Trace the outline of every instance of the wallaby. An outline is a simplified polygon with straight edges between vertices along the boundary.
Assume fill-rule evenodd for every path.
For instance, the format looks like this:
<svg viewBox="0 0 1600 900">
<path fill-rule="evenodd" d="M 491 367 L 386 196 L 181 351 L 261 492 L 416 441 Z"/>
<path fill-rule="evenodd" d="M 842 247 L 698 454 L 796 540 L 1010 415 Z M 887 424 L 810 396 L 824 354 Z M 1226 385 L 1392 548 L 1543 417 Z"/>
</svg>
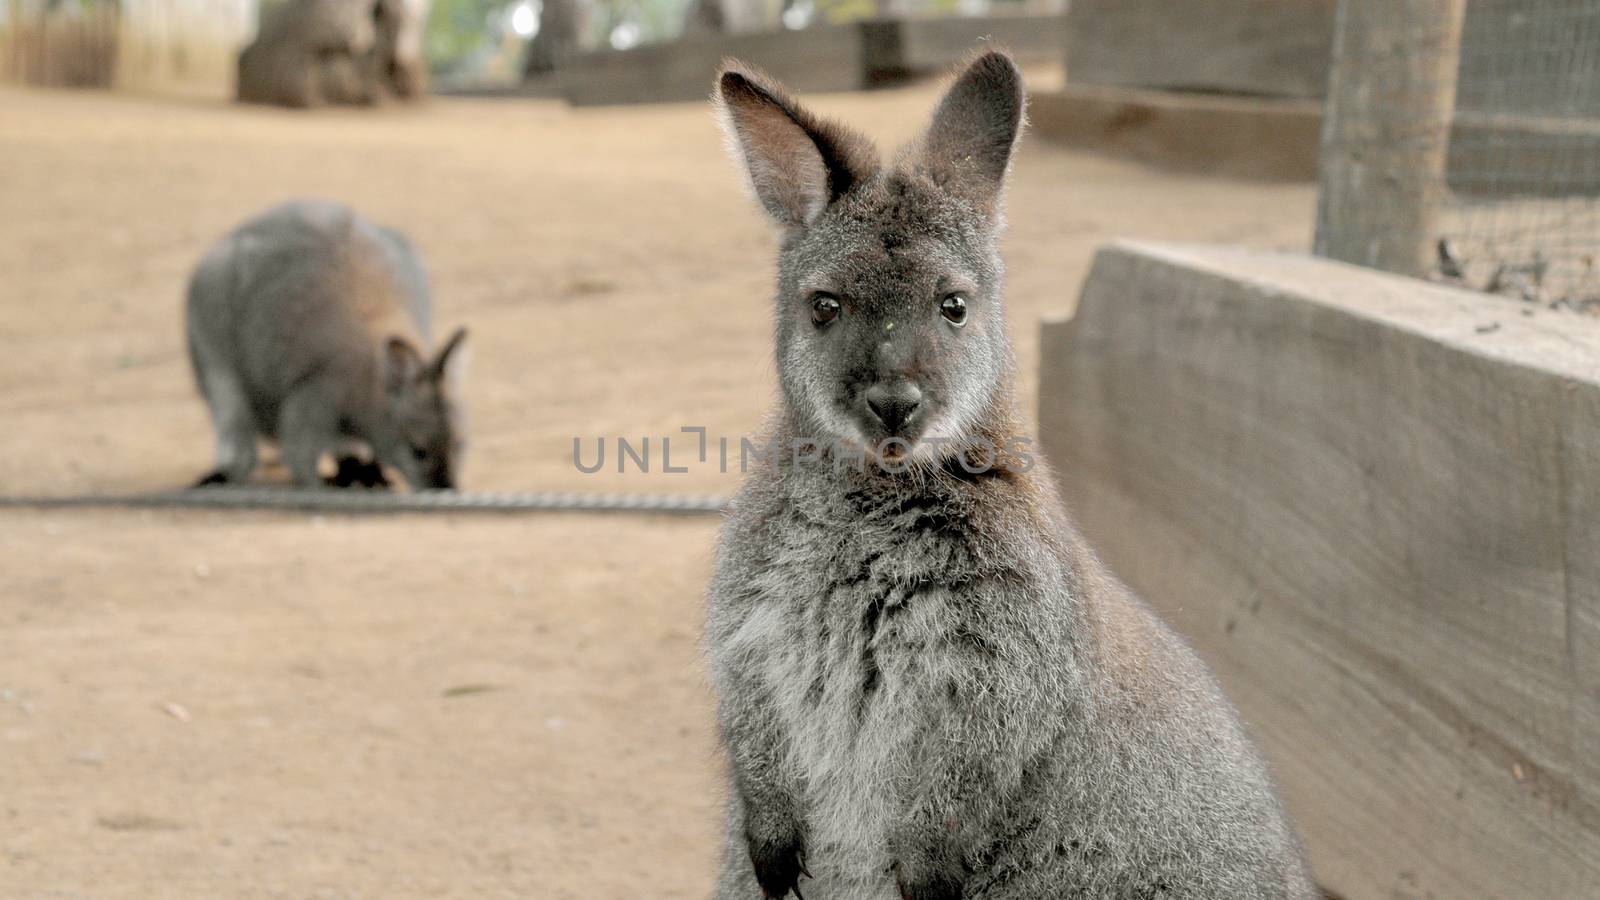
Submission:
<svg viewBox="0 0 1600 900">
<path fill-rule="evenodd" d="M 255 40 L 240 53 L 235 94 L 240 102 L 263 103 L 297 107 L 317 106 L 326 102 L 355 103 L 365 101 L 363 62 L 378 42 L 373 3 L 368 0 L 290 0 L 264 14 Z"/>
<path fill-rule="evenodd" d="M 1001 192 L 1025 113 L 1021 76 L 1008 55 L 989 50 L 964 67 L 939 103 L 926 136 L 886 166 L 862 136 L 810 114 L 772 80 L 734 61 L 720 72 L 714 94 L 731 148 L 759 202 L 783 229 L 777 267 L 776 353 L 782 401 L 765 434 L 771 462 L 746 478 L 723 527 L 709 599 L 706 642 L 722 740 L 730 762 L 730 799 L 718 899 L 893 900 L 1084 898 L 1311 898 L 1318 896 L 1266 768 L 1222 693 L 1196 654 L 1100 563 L 1063 512 L 1050 476 L 1021 439 L 1001 297 Z"/>
<path fill-rule="evenodd" d="M 391 99 L 415 99 L 427 92 L 427 74 L 421 44 L 431 0 L 290 0 L 263 16 L 259 35 L 241 54 L 238 65 L 237 98 L 242 102 L 275 104 L 293 107 L 313 107 L 326 103 L 365 104 Z"/>
<path fill-rule="evenodd" d="M 275 207 L 230 233 L 204 256 L 190 282 L 187 299 L 187 336 L 196 379 L 211 412 L 217 436 L 216 469 L 199 483 L 244 482 L 256 467 L 258 436 L 277 441 L 295 482 L 304 488 L 325 484 L 318 467 L 325 453 L 341 454 L 361 444 L 382 464 L 397 470 L 414 489 L 454 488 L 463 441 L 448 365 L 466 333 L 460 328 L 430 357 L 430 297 L 421 261 L 402 233 L 372 224 L 344 206 L 324 201 L 295 201 Z M 333 483 L 381 484 L 381 469 L 346 456 Z"/>
</svg>

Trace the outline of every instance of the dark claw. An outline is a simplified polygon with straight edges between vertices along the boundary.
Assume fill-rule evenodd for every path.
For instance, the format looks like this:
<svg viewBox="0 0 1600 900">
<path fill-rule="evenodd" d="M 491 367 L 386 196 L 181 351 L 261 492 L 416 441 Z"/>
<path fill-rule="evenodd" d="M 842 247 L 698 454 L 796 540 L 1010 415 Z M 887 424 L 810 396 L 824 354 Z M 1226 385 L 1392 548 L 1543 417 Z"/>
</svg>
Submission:
<svg viewBox="0 0 1600 900">
<path fill-rule="evenodd" d="M 757 881 L 767 900 L 782 900 L 792 892 L 798 900 L 804 900 L 798 886 L 800 876 L 811 877 L 802 861 L 803 851 L 798 843 L 784 844 L 765 842 L 759 844 L 750 840 L 750 853 Z"/>
<path fill-rule="evenodd" d="M 207 474 L 194 483 L 193 488 L 199 488 L 217 485 L 221 485 L 229 483 L 229 479 L 225 473 L 219 470 L 215 470 Z"/>
</svg>

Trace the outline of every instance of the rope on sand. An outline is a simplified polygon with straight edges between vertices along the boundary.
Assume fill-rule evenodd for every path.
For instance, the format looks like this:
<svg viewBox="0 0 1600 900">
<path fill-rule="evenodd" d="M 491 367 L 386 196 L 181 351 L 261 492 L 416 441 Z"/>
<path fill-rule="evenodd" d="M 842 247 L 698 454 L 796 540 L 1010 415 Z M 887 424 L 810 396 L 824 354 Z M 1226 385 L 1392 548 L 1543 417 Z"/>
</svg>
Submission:
<svg viewBox="0 0 1600 900">
<path fill-rule="evenodd" d="M 0 508 L 68 509 L 77 508 L 268 510 L 360 514 L 413 513 L 509 513 L 567 511 L 659 513 L 689 515 L 722 513 L 728 500 L 713 495 L 599 494 L 567 492 L 501 493 L 469 493 L 449 491 L 398 493 L 363 490 L 210 486 L 203 488 L 148 493 L 51 496 L 0 496 Z"/>
</svg>

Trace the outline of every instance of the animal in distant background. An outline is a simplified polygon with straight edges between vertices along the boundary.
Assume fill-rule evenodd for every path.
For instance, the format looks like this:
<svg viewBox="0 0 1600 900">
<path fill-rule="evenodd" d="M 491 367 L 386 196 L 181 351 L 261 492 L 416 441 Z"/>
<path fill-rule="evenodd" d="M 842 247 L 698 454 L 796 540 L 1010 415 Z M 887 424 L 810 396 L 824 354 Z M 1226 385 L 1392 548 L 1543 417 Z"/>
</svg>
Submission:
<svg viewBox="0 0 1600 900">
<path fill-rule="evenodd" d="M 1021 429 L 1001 295 L 1002 190 L 1024 113 L 1023 78 L 1006 55 L 988 51 L 955 78 L 921 140 L 886 164 L 864 137 L 809 113 L 775 83 L 738 63 L 724 69 L 715 87 L 728 139 L 756 197 L 782 228 L 774 311 L 781 402 L 763 442 L 779 452 L 746 479 L 723 527 L 709 601 L 706 642 L 730 774 L 729 807 L 718 900 L 804 897 L 808 900 L 1159 900 L 1310 900 L 1317 895 L 1268 773 L 1227 699 L 1195 653 L 1099 562 L 1065 514 L 1047 468 L 1016 448 Z"/>
<path fill-rule="evenodd" d="M 424 31 L 432 0 L 378 0 L 373 10 L 377 38 L 374 51 L 369 57 L 369 79 L 374 91 L 405 100 L 417 99 L 425 95 L 428 89 L 428 70 L 423 54 Z"/>
<path fill-rule="evenodd" d="M 455 488 L 463 442 L 450 364 L 466 333 L 459 328 L 436 352 L 432 350 L 430 296 L 421 261 L 403 234 L 371 223 L 340 204 L 321 201 L 296 201 L 273 208 L 225 237 L 204 256 L 191 280 L 187 300 L 187 338 L 196 379 L 211 412 L 216 433 L 216 469 L 200 481 L 201 485 L 246 481 L 257 465 L 257 438 L 275 440 L 296 483 L 304 488 L 332 484 L 382 484 L 381 464 L 398 471 L 415 490 Z M 328 482 L 319 474 L 319 464 L 327 453 L 339 457 L 337 474 Z M 353 456 L 363 448 L 372 460 Z"/>
<path fill-rule="evenodd" d="M 239 101 L 308 108 L 328 104 L 368 104 L 392 98 L 416 99 L 427 90 L 426 64 L 422 57 L 422 35 L 431 0 L 290 0 L 263 15 L 259 35 L 239 56 L 237 95 Z"/>
</svg>

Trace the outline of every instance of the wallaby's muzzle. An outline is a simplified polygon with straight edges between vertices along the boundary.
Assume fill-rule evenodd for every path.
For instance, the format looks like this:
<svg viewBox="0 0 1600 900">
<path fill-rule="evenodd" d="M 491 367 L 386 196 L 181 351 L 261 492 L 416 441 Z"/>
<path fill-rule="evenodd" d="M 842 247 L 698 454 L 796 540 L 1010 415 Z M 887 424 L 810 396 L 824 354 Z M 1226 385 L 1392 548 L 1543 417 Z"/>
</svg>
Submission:
<svg viewBox="0 0 1600 900">
<path fill-rule="evenodd" d="M 922 403 L 922 392 L 914 382 L 906 379 L 898 379 L 891 381 L 880 381 L 867 388 L 863 393 L 865 403 L 870 413 L 890 436 L 902 436 L 902 430 L 911 423 L 919 411 Z"/>
</svg>

